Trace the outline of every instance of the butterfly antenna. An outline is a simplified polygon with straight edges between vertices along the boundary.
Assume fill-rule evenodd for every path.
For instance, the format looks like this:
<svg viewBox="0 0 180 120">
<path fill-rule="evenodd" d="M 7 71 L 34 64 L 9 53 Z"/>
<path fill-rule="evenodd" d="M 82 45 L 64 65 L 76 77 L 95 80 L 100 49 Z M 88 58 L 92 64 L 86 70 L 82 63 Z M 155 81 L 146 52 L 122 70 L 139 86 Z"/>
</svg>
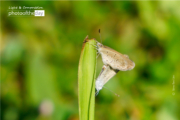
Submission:
<svg viewBox="0 0 180 120">
<path fill-rule="evenodd" d="M 104 86 L 102 87 L 108 90 L 118 97 L 120 97 L 120 95 L 116 93 Z"/>
<path fill-rule="evenodd" d="M 101 33 L 100 34 L 100 30 L 99 28 L 99 32 L 101 43 L 102 45 Z"/>
</svg>

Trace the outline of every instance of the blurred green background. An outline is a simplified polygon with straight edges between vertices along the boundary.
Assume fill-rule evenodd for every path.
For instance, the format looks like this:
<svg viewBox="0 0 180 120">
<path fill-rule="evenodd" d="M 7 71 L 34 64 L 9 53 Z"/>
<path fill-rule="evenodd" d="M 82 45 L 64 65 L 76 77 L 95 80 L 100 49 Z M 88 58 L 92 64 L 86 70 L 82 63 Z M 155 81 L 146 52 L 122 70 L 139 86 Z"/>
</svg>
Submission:
<svg viewBox="0 0 180 120">
<path fill-rule="evenodd" d="M 83 41 L 87 34 L 91 38 L 95 38 L 100 42 L 98 29 L 101 29 L 101 33 L 103 44 L 129 56 L 136 64 L 134 70 L 123 72 L 121 71 L 105 85 L 109 89 L 115 93 L 103 88 L 96 98 L 95 111 L 95 120 L 180 120 L 180 113 L 180 60 L 180 2 L 176 1 L 156 1 L 152 2 L 148 1 L 145 2 L 141 1 L 128 2 L 120 1 L 109 2 L 95 1 L 91 2 L 83 1 L 38 1 L 40 2 L 31 1 L 19 2 L 1 1 L 1 45 L 0 49 L 1 59 L 1 120 L 78 120 L 78 83 L 77 76 L 79 59 Z M 8 10 L 9 6 L 26 6 L 30 7 L 37 6 L 42 7 L 45 11 L 45 17 L 21 16 L 8 17 Z M 100 56 L 97 60 L 98 64 L 97 69 L 97 76 L 103 64 Z M 117 97 L 114 93 L 121 96 Z"/>
</svg>

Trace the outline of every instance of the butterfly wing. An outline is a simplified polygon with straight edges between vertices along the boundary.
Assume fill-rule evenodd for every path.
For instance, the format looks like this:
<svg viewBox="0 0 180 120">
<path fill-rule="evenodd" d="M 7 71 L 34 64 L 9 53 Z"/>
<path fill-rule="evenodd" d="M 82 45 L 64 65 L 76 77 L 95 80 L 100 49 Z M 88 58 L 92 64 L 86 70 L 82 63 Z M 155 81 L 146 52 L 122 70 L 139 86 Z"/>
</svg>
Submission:
<svg viewBox="0 0 180 120">
<path fill-rule="evenodd" d="M 119 71 L 111 69 L 110 66 L 106 65 L 104 65 L 101 72 L 98 77 L 96 81 L 96 89 L 97 91 L 101 90 L 104 85 L 105 84 L 115 75 L 117 75 L 115 74 Z"/>
<path fill-rule="evenodd" d="M 111 66 L 114 70 L 118 70 L 125 71 L 133 69 L 135 65 L 133 61 L 131 61 L 127 55 L 124 55 L 110 48 L 106 47 L 107 48 L 101 48 L 100 51 L 102 58 L 104 64 L 107 65 Z"/>
</svg>

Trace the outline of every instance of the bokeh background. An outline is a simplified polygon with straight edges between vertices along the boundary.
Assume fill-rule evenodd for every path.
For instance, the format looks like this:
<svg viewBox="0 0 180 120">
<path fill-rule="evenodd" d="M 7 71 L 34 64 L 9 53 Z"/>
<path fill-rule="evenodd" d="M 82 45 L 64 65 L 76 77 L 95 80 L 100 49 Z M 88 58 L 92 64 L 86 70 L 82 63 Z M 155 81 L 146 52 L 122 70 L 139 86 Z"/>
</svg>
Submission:
<svg viewBox="0 0 180 120">
<path fill-rule="evenodd" d="M 78 120 L 78 82 L 77 78 L 79 58 L 84 38 L 89 34 L 89 38 L 95 38 L 100 41 L 98 29 L 101 29 L 101 33 L 103 44 L 108 46 L 124 54 L 127 54 L 137 64 L 133 70 L 124 72 L 121 71 L 105 85 L 107 87 L 102 89 L 96 98 L 95 111 L 95 120 L 180 120 L 180 74 L 180 6 L 180 2 L 176 1 L 156 1 L 150 2 L 136 1 L 132 2 L 118 1 L 111 2 L 93 1 L 41 1 L 37 2 L 33 1 L 16 2 L 6 1 L 1 1 L 1 45 L 0 49 L 1 61 L 1 120 Z M 23 16 L 8 17 L 8 6 L 41 6 L 45 11 L 45 17 Z M 97 76 L 103 64 L 100 56 L 97 60 Z M 120 97 L 116 96 L 117 93 Z"/>
</svg>

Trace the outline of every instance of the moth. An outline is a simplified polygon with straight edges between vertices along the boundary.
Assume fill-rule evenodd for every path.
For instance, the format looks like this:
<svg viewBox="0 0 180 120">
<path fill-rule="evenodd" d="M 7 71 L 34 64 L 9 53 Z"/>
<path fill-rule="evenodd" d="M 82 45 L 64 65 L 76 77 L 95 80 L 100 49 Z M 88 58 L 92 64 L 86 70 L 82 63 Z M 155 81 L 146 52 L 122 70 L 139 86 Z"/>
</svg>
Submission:
<svg viewBox="0 0 180 120">
<path fill-rule="evenodd" d="M 131 60 L 129 59 L 128 55 L 122 54 L 102 44 L 98 42 L 97 43 L 97 47 L 96 45 L 98 53 L 101 55 L 103 63 L 104 63 L 103 67 L 101 72 L 96 80 L 96 95 L 97 95 L 104 85 L 106 83 L 114 76 L 116 75 L 118 71 L 126 71 L 131 70 L 135 67 L 135 63 Z"/>
</svg>

